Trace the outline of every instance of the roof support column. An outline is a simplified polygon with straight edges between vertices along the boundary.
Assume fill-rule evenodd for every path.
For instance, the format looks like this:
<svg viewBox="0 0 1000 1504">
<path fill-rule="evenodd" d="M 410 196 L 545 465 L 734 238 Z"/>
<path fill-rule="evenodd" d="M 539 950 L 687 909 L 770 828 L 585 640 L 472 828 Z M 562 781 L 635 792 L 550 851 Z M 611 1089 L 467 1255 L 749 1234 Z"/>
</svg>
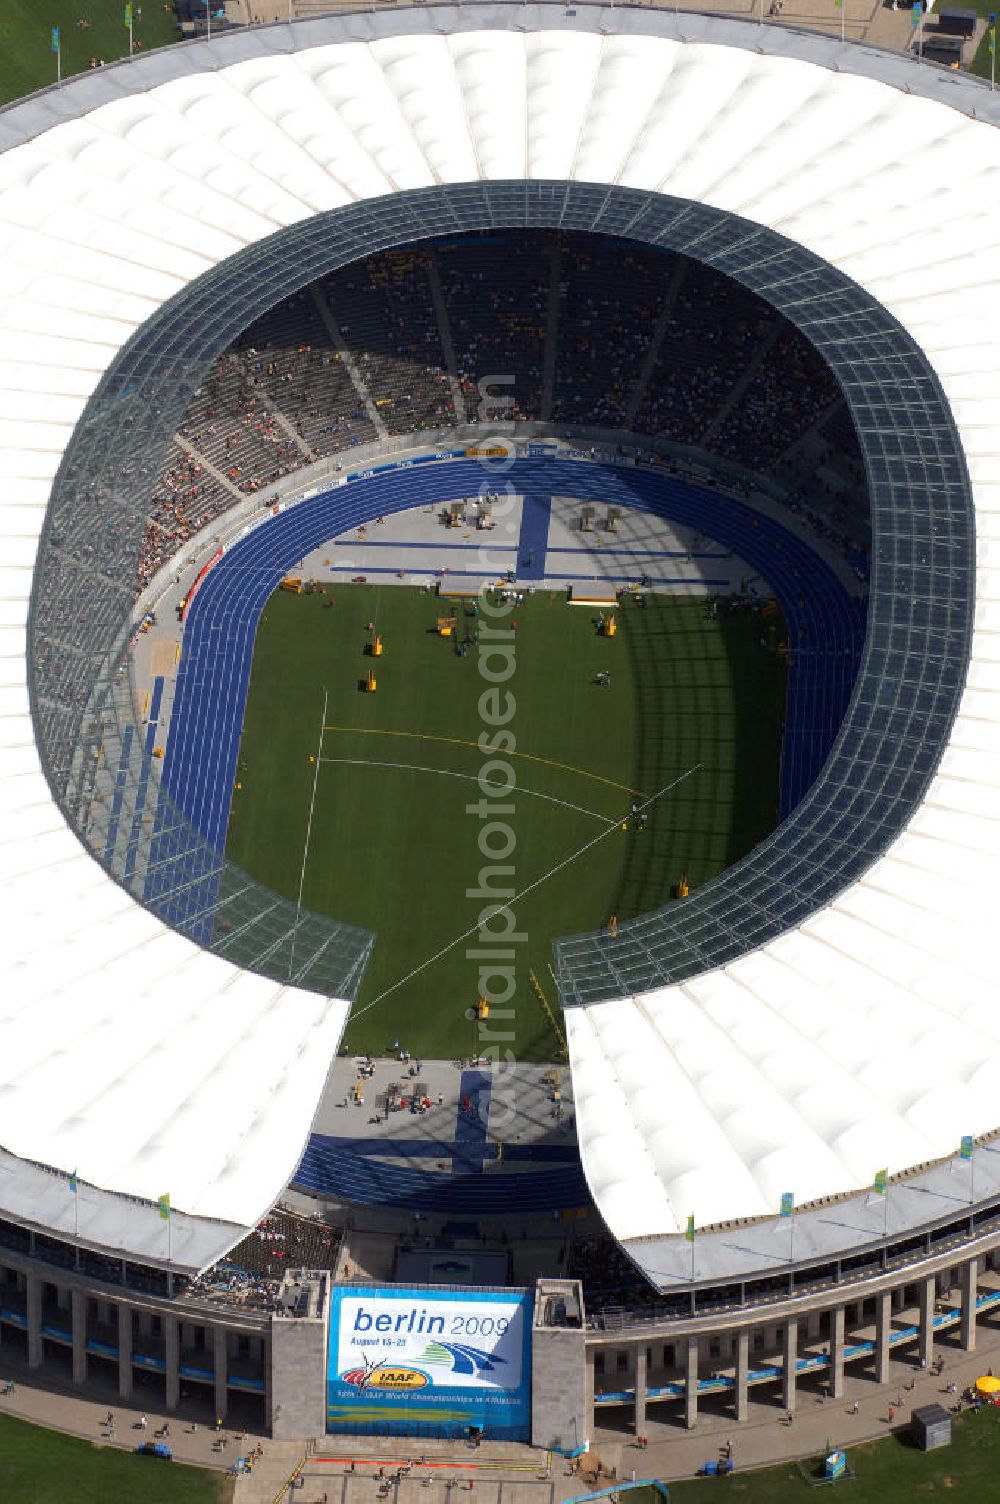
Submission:
<svg viewBox="0 0 1000 1504">
<path fill-rule="evenodd" d="M 179 1327 L 177 1319 L 171 1315 L 164 1315 L 166 1409 L 175 1410 L 179 1403 Z"/>
<path fill-rule="evenodd" d="M 963 1262 L 960 1269 L 961 1314 L 960 1339 L 962 1350 L 970 1353 L 975 1349 L 976 1337 L 976 1315 L 978 1260 L 974 1258 Z"/>
<path fill-rule="evenodd" d="M 72 1381 L 75 1386 L 85 1384 L 88 1376 L 87 1339 L 87 1313 L 88 1301 L 84 1291 L 75 1287 L 71 1290 L 72 1352 Z"/>
<path fill-rule="evenodd" d="M 42 1366 L 44 1359 L 44 1350 L 42 1332 L 42 1286 L 40 1278 L 36 1274 L 27 1273 L 26 1280 L 27 1356 L 29 1369 L 37 1369 Z"/>
<path fill-rule="evenodd" d="M 889 1381 L 890 1359 L 890 1349 L 889 1340 L 891 1328 L 891 1291 L 882 1291 L 876 1297 L 875 1350 L 875 1380 L 877 1384 L 884 1385 Z"/>
<path fill-rule="evenodd" d="M 132 1307 L 120 1301 L 117 1307 L 118 1346 L 118 1378 L 119 1398 L 123 1403 L 131 1400 L 133 1388 L 133 1369 L 132 1362 L 133 1340 L 133 1318 Z"/>
<path fill-rule="evenodd" d="M 844 1394 L 844 1362 L 846 1311 L 844 1306 L 840 1305 L 830 1312 L 829 1383 L 830 1396 L 834 1399 L 842 1399 Z"/>
<path fill-rule="evenodd" d="M 924 1369 L 929 1367 L 933 1357 L 933 1338 L 934 1328 L 933 1324 L 936 1288 L 936 1278 L 932 1276 L 920 1281 L 918 1297 L 919 1317 L 919 1368 Z"/>
<path fill-rule="evenodd" d="M 750 1339 L 750 1328 L 744 1327 L 739 1329 L 736 1340 L 735 1387 L 735 1418 L 738 1423 L 747 1421 L 749 1412 L 748 1389 Z"/>
<path fill-rule="evenodd" d="M 790 1318 L 785 1322 L 783 1346 L 782 1402 L 785 1410 L 790 1414 L 794 1413 L 796 1406 L 798 1342 L 798 1322 L 796 1318 Z"/>
<path fill-rule="evenodd" d="M 685 1396 L 685 1424 L 688 1429 L 692 1429 L 696 1426 L 698 1417 L 698 1397 L 699 1357 L 698 1338 L 692 1334 L 687 1340 Z"/>
<path fill-rule="evenodd" d="M 228 1345 L 226 1328 L 218 1325 L 214 1330 L 214 1398 L 216 1418 L 226 1419 L 228 1408 Z"/>
</svg>

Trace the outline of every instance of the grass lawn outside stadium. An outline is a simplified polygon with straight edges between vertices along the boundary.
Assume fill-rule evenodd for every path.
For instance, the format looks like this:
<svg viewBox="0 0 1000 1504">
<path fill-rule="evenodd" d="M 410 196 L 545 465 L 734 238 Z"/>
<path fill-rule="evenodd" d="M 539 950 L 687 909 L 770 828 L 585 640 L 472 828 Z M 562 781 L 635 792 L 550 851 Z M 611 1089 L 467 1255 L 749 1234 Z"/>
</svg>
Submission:
<svg viewBox="0 0 1000 1504">
<path fill-rule="evenodd" d="M 598 608 L 568 605 L 564 593 L 540 591 L 503 615 L 478 614 L 414 588 L 344 584 L 300 596 L 279 591 L 268 601 L 258 629 L 226 855 L 285 897 L 310 909 L 375 930 L 376 946 L 346 1035 L 351 1050 L 381 1052 L 396 1039 L 416 1055 L 449 1059 L 469 1054 L 473 1029 L 464 1015 L 480 993 L 477 923 L 491 892 L 514 887 L 517 928 L 513 1048 L 519 1059 L 556 1059 L 561 1045 L 531 987 L 529 968 L 555 1003 L 549 967 L 553 937 L 633 916 L 670 900 L 682 875 L 693 889 L 740 858 L 775 826 L 786 672 L 777 648 L 784 628 L 775 616 L 764 648 L 758 618 L 747 610 L 710 616 L 707 603 L 654 595 L 645 610 L 630 601 L 617 611 L 617 636 L 600 636 Z M 436 635 L 437 619 L 455 609 L 459 641 L 480 629 L 480 641 L 459 657 L 454 641 Z M 385 646 L 381 658 L 366 655 L 372 621 Z M 378 680 L 374 695 L 359 688 L 370 668 Z M 645 829 L 630 813 L 649 800 Z M 611 672 L 608 688 L 593 682 L 602 670 Z M 484 718 L 510 715 L 502 727 Z"/>
<path fill-rule="evenodd" d="M 6 1416 L 0 1416 L 0 1499 L 6 1504 L 140 1504 L 230 1504 L 234 1496 L 234 1481 L 207 1470 L 148 1457 L 140 1457 L 112 1447 L 97 1445 Z"/>
<path fill-rule="evenodd" d="M 35 0 L 2 0 L 0 7 L 0 106 L 35 90 L 57 82 L 57 58 L 51 50 L 51 29 L 60 28 L 62 79 L 87 71 L 94 56 L 108 63 L 129 56 L 129 31 L 124 22 L 124 0 L 49 0 L 42 6 Z M 180 36 L 174 4 L 165 5 L 163 0 L 147 0 L 133 5 L 133 36 L 137 55 L 178 40 Z M 90 23 L 86 30 L 77 25 L 82 18 Z"/>
<path fill-rule="evenodd" d="M 733 1474 L 723 1480 L 711 1479 L 668 1484 L 671 1504 L 695 1504 L 714 1497 L 720 1490 L 746 1504 L 803 1504 L 810 1499 L 835 1500 L 843 1496 L 853 1504 L 909 1504 L 927 1498 L 948 1498 L 956 1504 L 983 1504 L 997 1497 L 1000 1474 L 1000 1412 L 986 1406 L 979 1414 L 970 1413 L 953 1421 L 952 1444 L 930 1452 L 919 1451 L 906 1427 L 883 1441 L 848 1447 L 846 1456 L 855 1476 L 824 1487 L 817 1494 L 804 1479 L 797 1463 Z M 662 1496 L 650 1487 L 622 1495 L 631 1504 L 663 1504 Z M 802 1464 L 810 1478 L 815 1476 L 821 1458 L 806 1458 Z M 735 1440 L 736 1464 L 739 1469 L 739 1439 Z M 706 1447 L 706 1458 L 716 1455 L 711 1447 Z"/>
</svg>

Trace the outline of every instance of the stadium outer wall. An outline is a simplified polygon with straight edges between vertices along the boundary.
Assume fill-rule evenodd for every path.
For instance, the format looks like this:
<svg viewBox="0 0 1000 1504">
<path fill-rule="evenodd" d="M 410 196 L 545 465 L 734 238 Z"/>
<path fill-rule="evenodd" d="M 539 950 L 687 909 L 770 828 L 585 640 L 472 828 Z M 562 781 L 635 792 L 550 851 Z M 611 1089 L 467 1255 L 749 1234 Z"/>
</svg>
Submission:
<svg viewBox="0 0 1000 1504">
<path fill-rule="evenodd" d="M 973 1352 L 978 1331 L 1000 1311 L 1000 1217 L 987 1229 L 956 1246 L 859 1278 L 845 1277 L 797 1295 L 746 1305 L 739 1289 L 707 1292 L 729 1307 L 666 1320 L 632 1314 L 589 1316 L 577 1281 L 540 1279 L 536 1282 L 531 1351 L 531 1444 L 568 1451 L 602 1433 L 644 1435 L 653 1421 L 673 1430 L 694 1428 L 701 1413 L 735 1423 L 748 1421 L 752 1391 L 793 1413 L 800 1393 L 842 1398 L 846 1377 L 859 1374 L 874 1389 L 889 1382 L 891 1362 L 899 1357 L 916 1371 L 927 1367 L 942 1336 L 952 1352 Z M 0 1337 L 5 1372 L 45 1385 L 71 1387 L 85 1397 L 208 1422 L 215 1418 L 278 1438 L 303 1439 L 323 1435 L 331 1274 L 288 1271 L 284 1288 L 309 1292 L 296 1314 L 256 1312 L 189 1297 L 154 1296 L 56 1265 L 53 1241 L 37 1237 L 24 1252 L 7 1247 L 9 1226 L 0 1223 Z M 552 1294 L 565 1300 L 567 1319 L 551 1320 Z"/>
</svg>

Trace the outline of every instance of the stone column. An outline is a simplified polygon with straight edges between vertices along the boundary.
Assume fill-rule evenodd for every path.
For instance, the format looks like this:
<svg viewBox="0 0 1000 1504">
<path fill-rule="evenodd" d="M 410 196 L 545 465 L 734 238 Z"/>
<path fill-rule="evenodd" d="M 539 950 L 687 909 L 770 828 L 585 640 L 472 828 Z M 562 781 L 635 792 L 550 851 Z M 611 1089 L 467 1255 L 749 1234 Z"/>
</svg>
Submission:
<svg viewBox="0 0 1000 1504">
<path fill-rule="evenodd" d="M 590 1441 L 594 1434 L 595 1418 L 594 1396 L 595 1392 L 595 1348 L 588 1346 L 585 1350 L 585 1389 L 584 1412 L 584 1437 L 580 1440 Z"/>
<path fill-rule="evenodd" d="M 929 1367 L 933 1356 L 933 1323 L 936 1288 L 936 1279 L 932 1276 L 920 1282 L 918 1289 L 919 1329 L 919 1342 L 918 1361 L 922 1369 Z"/>
<path fill-rule="evenodd" d="M 841 1305 L 833 1309 L 830 1314 L 830 1357 L 829 1374 L 830 1393 L 833 1399 L 843 1399 L 844 1389 L 845 1307 Z"/>
<path fill-rule="evenodd" d="M 133 1348 L 132 1337 L 133 1332 L 132 1319 L 132 1309 L 129 1305 L 119 1302 L 117 1307 L 118 1345 L 119 1397 L 124 1404 L 132 1399 L 133 1381 L 132 1352 Z"/>
<path fill-rule="evenodd" d="M 963 1351 L 974 1352 L 976 1340 L 976 1311 L 978 1262 L 975 1258 L 962 1263 L 960 1273 L 961 1312 L 960 1333 L 960 1340 Z"/>
<path fill-rule="evenodd" d="M 749 1412 L 748 1387 L 750 1340 L 750 1329 L 745 1327 L 738 1330 L 736 1342 L 735 1385 L 735 1418 L 738 1423 L 747 1421 Z"/>
<path fill-rule="evenodd" d="M 891 1328 L 891 1295 L 889 1291 L 881 1291 L 876 1298 L 875 1355 L 875 1380 L 880 1386 L 888 1383 L 891 1362 L 889 1340 Z"/>
<path fill-rule="evenodd" d="M 792 1414 L 796 1407 L 797 1373 L 796 1366 L 798 1354 L 798 1322 L 796 1318 L 790 1318 L 785 1322 L 783 1348 L 782 1398 L 783 1408 Z"/>
<path fill-rule="evenodd" d="M 217 1326 L 214 1330 L 214 1401 L 216 1418 L 226 1419 L 228 1408 L 228 1352 L 227 1331 L 223 1326 Z"/>
<path fill-rule="evenodd" d="M 36 1274 L 28 1273 L 26 1279 L 27 1356 L 29 1369 L 37 1369 L 42 1366 L 44 1359 L 44 1350 L 42 1332 L 42 1282 Z"/>
<path fill-rule="evenodd" d="M 179 1331 L 177 1319 L 170 1315 L 164 1316 L 166 1408 L 175 1411 L 179 1402 Z"/>
<path fill-rule="evenodd" d="M 76 1386 L 86 1383 L 88 1374 L 87 1341 L 87 1297 L 83 1291 L 74 1287 L 71 1292 L 72 1344 L 72 1381 Z"/>
<path fill-rule="evenodd" d="M 685 1424 L 688 1429 L 692 1429 L 697 1425 L 698 1411 L 698 1384 L 699 1354 L 697 1337 L 692 1335 L 687 1340 L 685 1398 Z"/>
</svg>

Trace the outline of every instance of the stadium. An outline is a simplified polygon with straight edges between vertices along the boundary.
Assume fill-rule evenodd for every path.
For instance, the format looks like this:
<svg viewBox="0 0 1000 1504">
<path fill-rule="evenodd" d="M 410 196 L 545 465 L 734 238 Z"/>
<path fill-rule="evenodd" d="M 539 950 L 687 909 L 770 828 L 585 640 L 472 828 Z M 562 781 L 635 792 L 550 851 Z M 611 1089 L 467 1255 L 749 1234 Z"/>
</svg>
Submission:
<svg viewBox="0 0 1000 1504">
<path fill-rule="evenodd" d="M 1000 104 L 972 79 L 863 46 L 714 17 L 617 8 L 471 4 L 252 27 L 87 75 L 3 111 L 3 719 L 4 985 L 0 1007 L 0 1345 L 44 1380 L 288 1437 L 482 1435 L 572 1453 L 597 1437 L 748 1417 L 754 1397 L 793 1414 L 799 1392 L 842 1396 L 852 1374 L 883 1385 L 895 1360 L 925 1368 L 940 1345 L 968 1353 L 1000 1302 L 996 925 L 996 569 Z M 514 887 L 470 897 L 447 827 L 497 865 L 448 780 L 477 782 L 487 805 L 514 786 L 480 770 L 503 719 L 486 651 L 517 642 L 518 748 Z M 527 954 L 498 953 L 495 925 L 531 901 Z"/>
</svg>

